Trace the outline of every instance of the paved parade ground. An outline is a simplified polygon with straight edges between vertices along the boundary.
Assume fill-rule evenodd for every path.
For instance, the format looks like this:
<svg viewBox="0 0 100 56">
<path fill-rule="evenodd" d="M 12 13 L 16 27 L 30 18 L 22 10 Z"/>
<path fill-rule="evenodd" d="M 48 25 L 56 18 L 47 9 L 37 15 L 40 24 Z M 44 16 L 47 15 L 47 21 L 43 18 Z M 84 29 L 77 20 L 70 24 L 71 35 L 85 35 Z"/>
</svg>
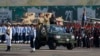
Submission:
<svg viewBox="0 0 100 56">
<path fill-rule="evenodd" d="M 46 46 L 41 47 L 41 49 L 37 50 L 35 51 L 37 52 L 30 52 L 31 48 L 30 50 L 29 44 L 13 44 L 12 47 L 11 51 L 9 52 L 4 51 L 6 50 L 6 45 L 4 44 L 0 44 L 0 56 L 100 56 L 100 48 L 75 48 L 72 50 L 68 50 L 64 47 L 60 46 L 59 48 L 58 46 L 56 50 L 48 50 L 50 49 Z"/>
</svg>

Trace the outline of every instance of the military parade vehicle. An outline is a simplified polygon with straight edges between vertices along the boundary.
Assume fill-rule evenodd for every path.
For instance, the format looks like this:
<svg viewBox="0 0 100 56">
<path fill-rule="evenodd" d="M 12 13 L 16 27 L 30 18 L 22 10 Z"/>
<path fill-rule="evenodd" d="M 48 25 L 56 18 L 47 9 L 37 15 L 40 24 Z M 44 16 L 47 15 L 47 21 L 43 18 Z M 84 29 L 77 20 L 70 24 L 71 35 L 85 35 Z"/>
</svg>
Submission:
<svg viewBox="0 0 100 56">
<path fill-rule="evenodd" d="M 69 50 L 73 49 L 74 45 L 74 43 L 76 43 L 75 39 L 73 35 L 74 34 L 68 33 L 66 33 L 66 31 L 63 26 L 59 26 L 54 24 L 52 25 L 51 25 L 41 28 L 41 29 L 40 33 L 41 31 L 40 36 L 40 38 L 39 36 L 36 42 L 37 44 L 36 45 L 36 49 L 38 49 L 43 46 L 48 45 L 49 49 L 54 50 L 55 50 L 57 46 L 63 46 L 67 48 Z M 43 34 L 41 34 L 41 33 L 42 33 Z"/>
</svg>

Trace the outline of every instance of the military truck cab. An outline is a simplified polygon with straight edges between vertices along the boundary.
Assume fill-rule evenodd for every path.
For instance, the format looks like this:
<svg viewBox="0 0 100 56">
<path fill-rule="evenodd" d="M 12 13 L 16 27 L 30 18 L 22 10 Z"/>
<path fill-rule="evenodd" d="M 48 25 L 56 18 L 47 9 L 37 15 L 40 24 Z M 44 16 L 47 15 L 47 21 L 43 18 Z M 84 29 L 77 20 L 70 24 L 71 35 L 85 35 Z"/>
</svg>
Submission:
<svg viewBox="0 0 100 56">
<path fill-rule="evenodd" d="M 48 40 L 48 45 L 50 49 L 56 49 L 57 46 L 63 46 L 70 50 L 73 49 L 75 41 L 75 39 L 73 35 L 74 34 L 68 33 L 66 33 L 66 29 L 62 26 L 55 25 L 51 25 L 49 30 L 50 30 L 48 33 L 48 37 L 49 35 Z"/>
</svg>

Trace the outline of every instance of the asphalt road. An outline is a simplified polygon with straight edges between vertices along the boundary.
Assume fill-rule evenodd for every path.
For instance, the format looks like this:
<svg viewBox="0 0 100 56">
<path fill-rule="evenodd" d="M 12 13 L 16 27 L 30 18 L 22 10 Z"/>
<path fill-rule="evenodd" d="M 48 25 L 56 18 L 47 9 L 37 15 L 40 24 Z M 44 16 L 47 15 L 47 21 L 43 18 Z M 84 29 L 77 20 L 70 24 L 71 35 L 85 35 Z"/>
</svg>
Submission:
<svg viewBox="0 0 100 56">
<path fill-rule="evenodd" d="M 56 50 L 49 50 L 48 46 L 44 46 L 40 48 L 42 49 L 36 50 L 36 52 L 31 52 L 33 53 L 30 52 L 31 48 L 30 49 L 29 44 L 13 44 L 12 47 L 11 51 L 9 52 L 4 51 L 6 50 L 6 45 L 4 44 L 0 44 L 0 56 L 100 56 L 100 48 L 75 48 L 72 50 L 68 50 L 64 47 L 60 46 L 59 48 L 58 46 Z"/>
</svg>

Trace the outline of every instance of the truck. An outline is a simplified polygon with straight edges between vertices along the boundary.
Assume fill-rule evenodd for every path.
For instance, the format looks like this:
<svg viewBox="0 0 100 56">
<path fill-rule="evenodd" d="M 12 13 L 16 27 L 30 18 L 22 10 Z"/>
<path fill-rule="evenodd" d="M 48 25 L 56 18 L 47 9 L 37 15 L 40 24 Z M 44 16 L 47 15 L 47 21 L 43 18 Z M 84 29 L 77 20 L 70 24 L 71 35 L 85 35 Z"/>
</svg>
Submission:
<svg viewBox="0 0 100 56">
<path fill-rule="evenodd" d="M 40 33 L 40 37 L 37 38 L 36 43 L 36 49 L 38 49 L 43 46 L 48 45 L 49 49 L 54 50 L 58 47 L 56 46 L 63 46 L 67 48 L 68 50 L 72 50 L 74 47 L 75 42 L 76 43 L 74 35 L 71 33 L 66 33 L 66 29 L 62 26 L 57 25 L 55 24 L 51 24 L 53 25 L 46 26 L 40 29 L 42 30 L 40 32 L 44 34 L 42 36 Z"/>
</svg>

